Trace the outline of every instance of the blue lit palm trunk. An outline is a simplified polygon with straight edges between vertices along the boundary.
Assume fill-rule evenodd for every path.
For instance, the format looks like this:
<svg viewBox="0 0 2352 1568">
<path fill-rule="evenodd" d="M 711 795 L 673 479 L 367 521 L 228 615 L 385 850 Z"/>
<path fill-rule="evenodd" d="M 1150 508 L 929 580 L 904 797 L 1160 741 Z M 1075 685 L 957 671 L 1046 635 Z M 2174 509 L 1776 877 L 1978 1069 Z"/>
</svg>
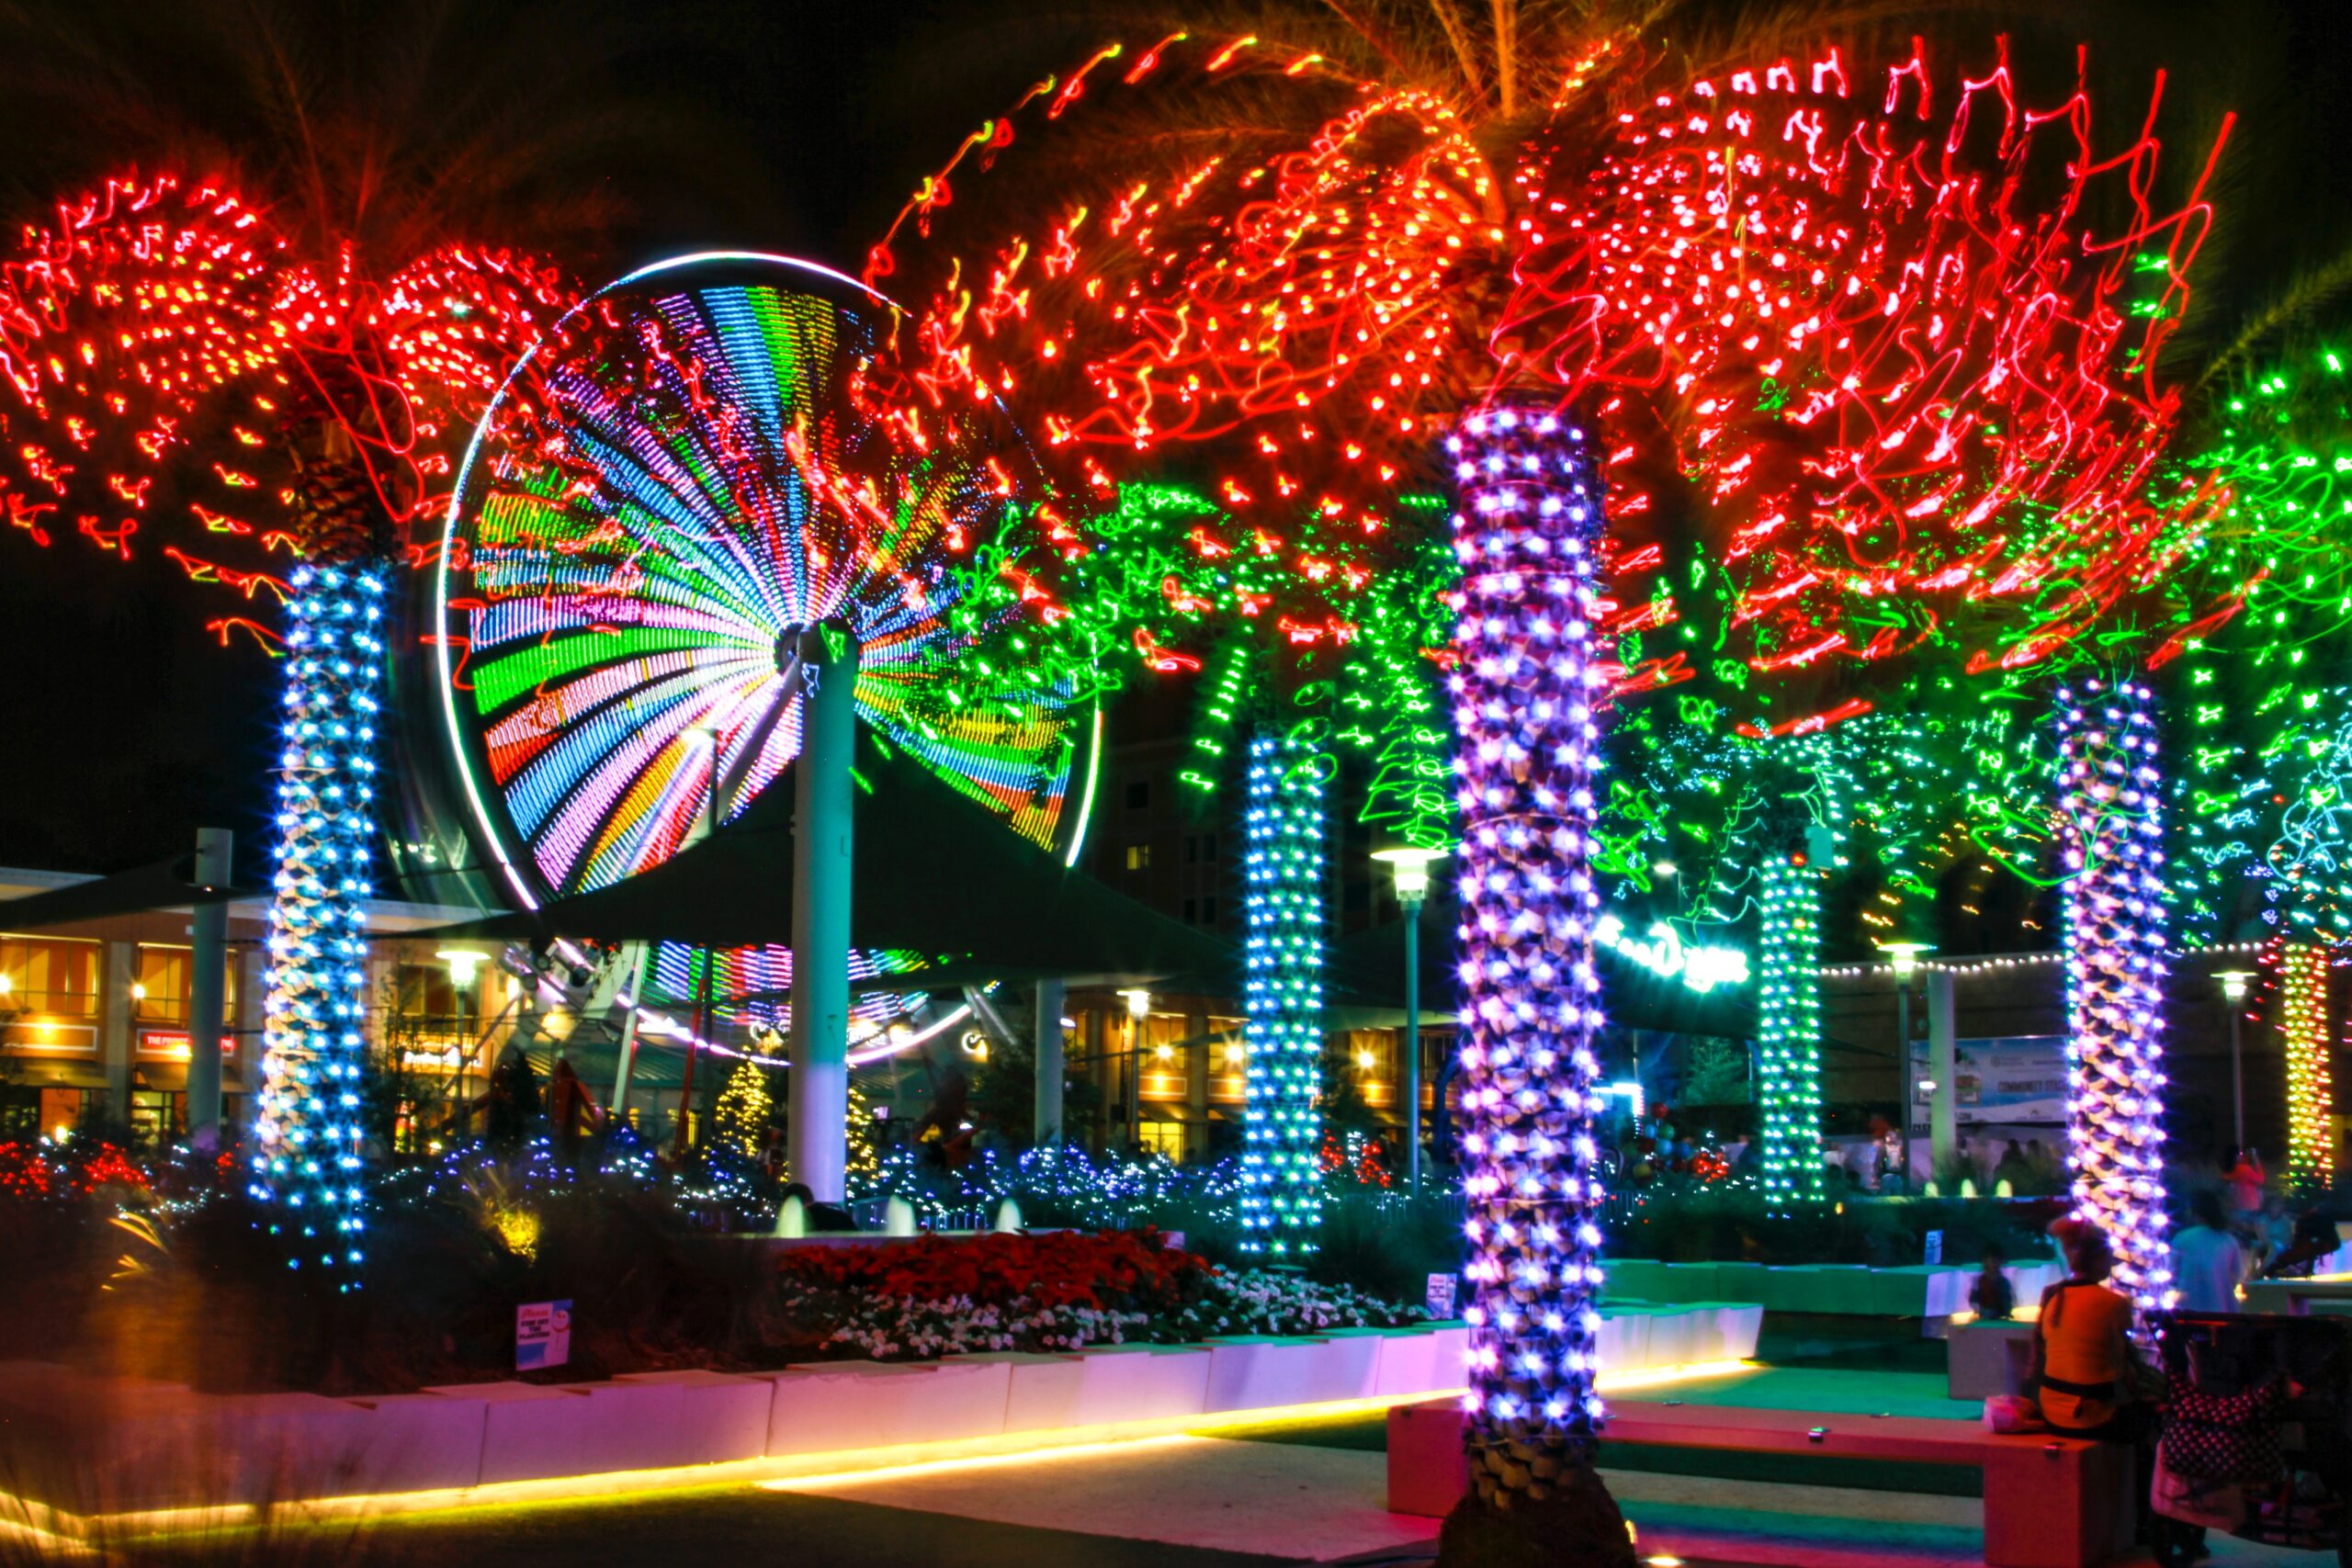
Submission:
<svg viewBox="0 0 2352 1568">
<path fill-rule="evenodd" d="M 2104 1230 L 2118 1261 L 2113 1280 L 2144 1312 L 2166 1305 L 2172 1292 L 2163 1190 L 2162 1007 L 2165 970 L 2160 773 L 2152 695 L 2142 684 L 2080 678 L 2057 693 L 2066 966 L 2069 1159 L 2075 1211 Z"/>
<path fill-rule="evenodd" d="M 1819 980 L 1821 874 L 1800 855 L 1772 853 L 1762 865 L 1758 1049 L 1762 1188 L 1769 1206 L 1781 1213 L 1825 1197 L 1820 1127 L 1821 1080 Z"/>
<path fill-rule="evenodd" d="M 1602 1009 L 1591 943 L 1600 905 L 1594 881 L 1595 765 L 1605 678 L 1597 661 L 1597 541 L 1602 529 L 1601 491 L 1582 433 L 1554 414 L 1501 410 L 1472 415 L 1448 445 L 1460 496 L 1453 531 L 1464 580 L 1451 687 L 1460 758 L 1463 1163 L 1469 1257 L 1470 1390 L 1464 1417 L 1473 1493 L 1446 1522 L 1441 1562 L 1478 1562 L 1506 1537 L 1558 1562 L 1631 1563 L 1623 1521 L 1589 1464 L 1603 1410 L 1597 1394 L 1601 1188 L 1594 1134 Z"/>
<path fill-rule="evenodd" d="M 314 460 L 298 479 L 298 512 L 306 559 L 290 579 L 273 878 L 265 987 L 265 1039 L 252 1189 L 292 1269 L 324 1275 L 345 1291 L 356 1286 L 365 1261 L 361 1081 L 366 1046 L 367 901 L 373 894 L 370 864 L 384 648 L 382 618 L 389 565 L 379 551 L 373 485 L 357 464 Z"/>
<path fill-rule="evenodd" d="M 1245 812 L 1245 982 L 1247 1069 L 1241 1209 L 1242 1251 L 1274 1258 L 1298 1258 L 1317 1250 L 1321 1213 L 1320 1117 L 1325 854 L 1325 784 L 1317 751 L 1301 731 L 1264 723 L 1250 740 Z"/>
</svg>

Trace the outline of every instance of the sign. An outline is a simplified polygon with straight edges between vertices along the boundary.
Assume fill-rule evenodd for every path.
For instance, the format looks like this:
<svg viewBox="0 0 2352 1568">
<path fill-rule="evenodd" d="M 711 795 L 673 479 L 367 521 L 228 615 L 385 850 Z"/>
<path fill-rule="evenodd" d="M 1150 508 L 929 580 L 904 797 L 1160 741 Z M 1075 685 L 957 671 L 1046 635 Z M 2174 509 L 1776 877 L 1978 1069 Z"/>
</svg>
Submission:
<svg viewBox="0 0 2352 1568">
<path fill-rule="evenodd" d="M 571 1330 L 571 1301 L 564 1300 L 519 1305 L 516 1310 L 515 1365 L 518 1371 L 559 1367 L 568 1362 Z"/>
<path fill-rule="evenodd" d="M 1965 1038 L 1955 1041 L 1956 1123 L 1962 1126 L 2006 1123 L 2064 1124 L 2066 1120 L 2066 1064 L 2063 1035 Z M 1917 1091 L 1918 1105 L 1925 1107 L 1930 1099 L 1923 1089 Z"/>
<path fill-rule="evenodd" d="M 54 1052 L 96 1055 L 98 1047 L 96 1026 L 64 1024 L 42 1021 L 18 1021 L 0 1028 L 0 1043 L 11 1048 L 31 1052 L 50 1053 Z"/>
<path fill-rule="evenodd" d="M 1454 1318 L 1458 1280 L 1456 1275 L 1450 1273 L 1431 1273 L 1427 1278 L 1425 1303 L 1430 1318 L 1442 1321 Z"/>
<path fill-rule="evenodd" d="M 138 1049 L 140 1055 L 185 1061 L 192 1056 L 192 1035 L 184 1030 L 147 1029 L 140 1032 Z M 234 1037 L 224 1029 L 220 1048 L 224 1058 L 233 1055 Z"/>
<path fill-rule="evenodd" d="M 1930 1266 L 1939 1265 L 1942 1261 L 1944 1233 L 1940 1230 L 1929 1230 L 1924 1233 L 1924 1264 Z"/>
<path fill-rule="evenodd" d="M 1661 919 L 1650 925 L 1646 941 L 1631 936 L 1623 918 L 1612 911 L 1603 915 L 1594 929 L 1595 941 L 1647 969 L 1663 979 L 1679 979 L 1690 989 L 1703 995 L 1720 985 L 1746 985 L 1750 978 L 1747 954 L 1738 949 L 1686 945 L 1669 922 Z"/>
</svg>

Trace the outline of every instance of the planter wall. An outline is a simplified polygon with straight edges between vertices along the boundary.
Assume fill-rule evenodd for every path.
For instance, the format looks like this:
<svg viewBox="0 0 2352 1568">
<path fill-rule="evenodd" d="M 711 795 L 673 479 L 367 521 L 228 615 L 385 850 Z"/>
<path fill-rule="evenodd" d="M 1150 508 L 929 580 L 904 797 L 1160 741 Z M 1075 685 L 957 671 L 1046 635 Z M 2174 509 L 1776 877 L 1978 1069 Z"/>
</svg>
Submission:
<svg viewBox="0 0 2352 1568">
<path fill-rule="evenodd" d="M 744 1375 L 693 1371 L 629 1374 L 606 1382 L 533 1383 L 506 1381 L 353 1400 L 298 1394 L 209 1397 L 172 1385 L 99 1378 L 41 1363 L 0 1363 L 0 1458 L 23 1493 L 80 1515 L 181 1506 L 461 1490 L 491 1484 L 743 1462 L 1372 1398 L 1427 1397 L 1463 1386 L 1467 1330 L 1458 1323 L 1391 1330 L 1342 1330 L 1317 1336 L 1224 1337 L 1197 1346 L 1099 1346 L 1065 1354 L 1001 1353 L 956 1356 L 927 1363 L 824 1362 Z M 1604 1363 L 1616 1371 L 1752 1355 L 1762 1310 L 1749 1304 L 1612 1306 L 1603 1327 Z"/>
</svg>

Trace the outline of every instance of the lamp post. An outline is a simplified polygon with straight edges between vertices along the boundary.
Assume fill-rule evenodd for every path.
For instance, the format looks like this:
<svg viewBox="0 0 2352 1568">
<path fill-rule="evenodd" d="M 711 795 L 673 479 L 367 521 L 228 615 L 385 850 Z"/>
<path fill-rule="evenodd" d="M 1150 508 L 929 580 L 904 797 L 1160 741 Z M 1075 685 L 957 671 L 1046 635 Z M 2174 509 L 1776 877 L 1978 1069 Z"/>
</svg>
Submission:
<svg viewBox="0 0 2352 1568">
<path fill-rule="evenodd" d="M 1420 1053 L 1419 988 L 1419 927 L 1432 863 L 1446 858 L 1445 851 L 1407 847 L 1376 852 L 1373 858 L 1387 863 L 1392 871 L 1396 897 L 1405 915 L 1406 1023 L 1404 1032 L 1406 1127 L 1408 1191 L 1418 1192 L 1420 1183 Z"/>
<path fill-rule="evenodd" d="M 1147 988 L 1127 988 L 1116 992 L 1125 1000 L 1129 1024 L 1129 1045 L 1120 1067 L 1120 1093 L 1125 1106 L 1127 1143 L 1131 1148 L 1141 1144 L 1140 1088 L 1143 1025 L 1149 1013 L 1153 994 Z"/>
<path fill-rule="evenodd" d="M 462 1033 L 469 1033 L 473 1011 L 468 1007 L 469 997 L 486 955 L 479 949 L 463 946 L 451 946 L 437 950 L 434 956 L 447 965 L 457 998 Z M 470 1051 L 462 1039 L 458 1053 L 457 1102 L 460 1107 L 469 1105 L 465 1072 Z M 470 1110 L 466 1114 L 466 1125 L 470 1126 Z"/>
<path fill-rule="evenodd" d="M 1921 953 L 1933 951 L 1931 945 L 1910 941 L 1879 944 L 1887 956 L 1897 982 L 1898 1048 L 1903 1095 L 1900 1108 L 1902 1174 L 1907 1196 L 1911 1182 L 1913 1111 L 1917 1093 L 1913 1073 L 1914 1064 L 1908 1024 L 1909 987 Z"/>
<path fill-rule="evenodd" d="M 2245 1142 L 2242 1056 L 2242 1007 L 2253 972 L 2239 970 L 2216 971 L 2212 977 L 2222 986 L 2228 1013 L 2232 1066 L 2233 1119 L 2233 1141 L 2243 1152 Z"/>
</svg>

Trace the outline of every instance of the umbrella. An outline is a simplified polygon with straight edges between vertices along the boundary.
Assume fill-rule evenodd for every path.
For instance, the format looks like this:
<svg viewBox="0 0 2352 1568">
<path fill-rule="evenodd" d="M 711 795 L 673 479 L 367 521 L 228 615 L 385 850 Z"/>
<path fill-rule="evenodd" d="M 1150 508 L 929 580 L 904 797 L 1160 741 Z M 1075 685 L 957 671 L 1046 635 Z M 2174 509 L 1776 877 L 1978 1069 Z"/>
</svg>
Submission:
<svg viewBox="0 0 2352 1568">
<path fill-rule="evenodd" d="M 1232 944 L 1152 909 L 1062 863 L 907 754 L 870 739 L 860 753 L 853 849 L 852 943 L 860 949 L 909 951 L 943 963 L 938 973 L 899 977 L 900 987 L 1050 976 L 1089 984 L 1186 980 L 1222 989 L 1238 983 L 1238 953 Z M 779 787 L 763 792 L 739 818 L 658 867 L 606 887 L 553 901 L 538 908 L 471 920 L 430 933 L 443 939 L 544 941 L 558 934 L 605 942 L 670 941 L 718 949 L 789 943 L 796 858 L 792 824 L 793 789 Z"/>
</svg>

